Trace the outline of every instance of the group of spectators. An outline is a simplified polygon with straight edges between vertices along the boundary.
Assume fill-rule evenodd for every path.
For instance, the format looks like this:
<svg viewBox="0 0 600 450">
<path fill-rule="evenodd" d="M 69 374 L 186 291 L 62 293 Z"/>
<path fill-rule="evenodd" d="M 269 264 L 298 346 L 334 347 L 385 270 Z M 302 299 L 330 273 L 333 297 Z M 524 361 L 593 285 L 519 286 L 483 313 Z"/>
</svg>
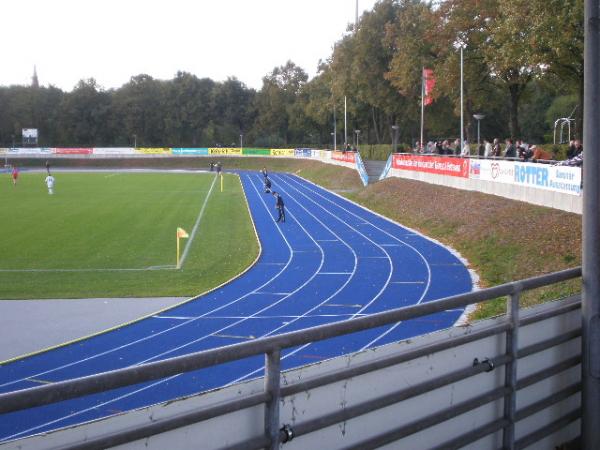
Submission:
<svg viewBox="0 0 600 450">
<path fill-rule="evenodd" d="M 430 141 L 422 145 L 418 140 L 413 150 L 416 153 L 462 156 L 476 156 L 488 158 L 517 158 L 522 161 L 532 161 L 543 160 L 550 161 L 556 159 L 555 155 L 535 145 L 530 145 L 522 140 L 506 139 L 503 146 L 497 137 L 491 141 L 484 139 L 482 144 L 476 147 L 473 152 L 469 143 L 465 140 L 461 147 L 459 138 L 453 141 L 448 140 L 438 141 Z M 581 166 L 583 149 L 580 140 L 574 140 L 570 142 L 569 150 L 567 154 L 567 160 L 560 163 L 566 165 Z"/>
</svg>

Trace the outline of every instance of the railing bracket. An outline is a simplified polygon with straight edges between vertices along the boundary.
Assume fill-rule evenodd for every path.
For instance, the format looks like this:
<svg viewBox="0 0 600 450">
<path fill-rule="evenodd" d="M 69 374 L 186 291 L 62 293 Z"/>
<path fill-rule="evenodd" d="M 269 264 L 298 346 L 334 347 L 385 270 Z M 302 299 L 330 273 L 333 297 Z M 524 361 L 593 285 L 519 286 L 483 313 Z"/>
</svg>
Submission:
<svg viewBox="0 0 600 450">
<path fill-rule="evenodd" d="M 476 365 L 484 364 L 488 366 L 485 370 L 485 372 L 489 372 L 493 371 L 495 367 L 494 363 L 490 359 L 486 357 L 480 361 L 478 358 L 475 358 L 473 362 L 473 366 L 478 366 Z"/>
<path fill-rule="evenodd" d="M 288 424 L 286 424 L 281 428 L 280 433 L 282 437 L 280 442 L 285 443 L 291 441 L 294 437 L 295 436 L 293 428 Z"/>
</svg>

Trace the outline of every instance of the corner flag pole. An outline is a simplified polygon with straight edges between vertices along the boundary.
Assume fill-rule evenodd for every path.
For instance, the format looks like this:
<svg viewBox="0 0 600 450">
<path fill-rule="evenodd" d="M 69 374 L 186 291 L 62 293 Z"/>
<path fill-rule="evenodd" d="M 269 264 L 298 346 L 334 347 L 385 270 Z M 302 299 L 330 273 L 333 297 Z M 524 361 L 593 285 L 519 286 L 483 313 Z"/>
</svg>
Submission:
<svg viewBox="0 0 600 450">
<path fill-rule="evenodd" d="M 179 227 L 178 227 L 176 231 L 176 268 L 180 270 L 180 238 L 188 238 L 189 236 L 187 232 L 183 229 Z"/>
</svg>

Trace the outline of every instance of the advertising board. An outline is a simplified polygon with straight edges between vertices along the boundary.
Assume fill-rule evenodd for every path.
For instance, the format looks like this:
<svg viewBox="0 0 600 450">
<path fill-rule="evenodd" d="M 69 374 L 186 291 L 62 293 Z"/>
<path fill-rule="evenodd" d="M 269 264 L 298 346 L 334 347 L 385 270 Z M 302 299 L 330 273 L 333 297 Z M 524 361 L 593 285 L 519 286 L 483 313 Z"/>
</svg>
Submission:
<svg viewBox="0 0 600 450">
<path fill-rule="evenodd" d="M 244 155 L 266 156 L 270 156 L 270 154 L 271 154 L 269 149 L 249 148 L 243 148 L 242 153 Z"/>
<path fill-rule="evenodd" d="M 185 156 L 186 155 L 196 155 L 205 156 L 209 154 L 209 149 L 207 148 L 172 148 L 172 154 L 175 155 Z"/>
<path fill-rule="evenodd" d="M 296 149 L 295 150 L 295 157 L 298 157 L 303 158 L 301 157 L 307 158 L 311 158 L 312 156 L 312 150 L 309 148 L 298 148 Z"/>
<path fill-rule="evenodd" d="M 271 149 L 270 151 L 272 156 L 276 156 L 293 157 L 295 156 L 295 149 Z"/>
<path fill-rule="evenodd" d="M 171 154 L 171 148 L 149 148 L 137 147 L 135 150 L 136 153 L 143 154 Z"/>
<path fill-rule="evenodd" d="M 471 178 L 495 182 L 511 184 L 577 195 L 581 194 L 581 168 L 577 167 L 561 166 L 551 166 L 543 164 L 533 163 L 524 163 L 512 161 L 479 160 L 479 173 L 471 173 Z"/>
<path fill-rule="evenodd" d="M 334 151 L 332 152 L 331 153 L 331 158 L 334 160 L 346 162 L 351 163 L 355 163 L 356 161 L 355 153 L 353 152 L 348 152 Z"/>
<path fill-rule="evenodd" d="M 128 155 L 135 154 L 135 149 L 133 148 L 116 148 L 112 147 L 110 148 L 93 148 L 93 154 L 98 155 Z"/>
<path fill-rule="evenodd" d="M 88 155 L 93 153 L 93 148 L 55 148 L 53 152 L 57 154 L 68 155 Z"/>
<path fill-rule="evenodd" d="M 242 155 L 242 149 L 240 148 L 209 148 L 209 154 L 212 155 Z"/>
<path fill-rule="evenodd" d="M 415 155 L 393 154 L 392 167 L 396 169 L 430 173 L 441 175 L 445 175 L 465 178 L 469 178 L 469 160 L 464 158 L 454 158 L 439 156 L 427 156 Z"/>
</svg>

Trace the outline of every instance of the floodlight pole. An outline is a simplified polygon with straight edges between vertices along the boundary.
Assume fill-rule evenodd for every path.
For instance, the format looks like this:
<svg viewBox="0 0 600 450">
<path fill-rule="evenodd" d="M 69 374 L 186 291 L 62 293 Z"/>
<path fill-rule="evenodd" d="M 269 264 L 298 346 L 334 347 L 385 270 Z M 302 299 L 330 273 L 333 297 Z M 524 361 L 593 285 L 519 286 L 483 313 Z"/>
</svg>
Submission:
<svg viewBox="0 0 600 450">
<path fill-rule="evenodd" d="M 582 278 L 583 282 L 582 309 L 582 449 L 600 449 L 600 263 L 600 216 L 598 208 L 600 204 L 600 129 L 597 125 L 600 120 L 600 0 L 585 0 L 584 13 L 585 34 L 584 41 L 584 125 L 583 141 L 585 154 L 585 162 L 582 175 L 585 182 L 583 193 L 583 213 Z"/>
<path fill-rule="evenodd" d="M 464 44 L 465 43 L 461 42 L 460 49 L 460 106 L 461 110 L 460 125 L 461 129 L 460 130 L 460 142 L 459 147 L 460 155 L 462 155 L 464 143 L 464 115 L 463 100 L 464 96 L 463 87 L 463 52 Z"/>
</svg>

